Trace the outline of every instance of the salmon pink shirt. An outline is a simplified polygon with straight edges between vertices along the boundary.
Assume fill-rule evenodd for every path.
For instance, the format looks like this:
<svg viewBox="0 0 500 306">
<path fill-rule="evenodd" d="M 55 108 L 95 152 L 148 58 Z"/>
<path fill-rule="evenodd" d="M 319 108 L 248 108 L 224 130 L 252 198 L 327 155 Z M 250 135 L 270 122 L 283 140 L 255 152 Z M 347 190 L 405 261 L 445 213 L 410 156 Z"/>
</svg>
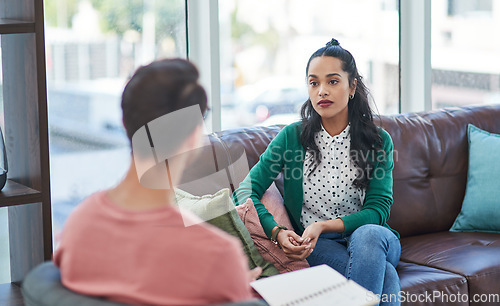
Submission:
<svg viewBox="0 0 500 306">
<path fill-rule="evenodd" d="M 60 268 L 63 285 L 76 292 L 109 299 L 118 302 L 136 304 L 175 305 L 193 305 L 241 301 L 252 298 L 249 282 L 247 261 L 242 249 L 240 241 L 219 229 L 203 223 L 185 227 L 181 213 L 176 208 L 171 206 L 145 211 L 133 211 L 123 208 L 112 202 L 105 190 L 92 195 L 77 206 L 66 222 L 59 246 L 53 257 L 54 263 Z"/>
</svg>

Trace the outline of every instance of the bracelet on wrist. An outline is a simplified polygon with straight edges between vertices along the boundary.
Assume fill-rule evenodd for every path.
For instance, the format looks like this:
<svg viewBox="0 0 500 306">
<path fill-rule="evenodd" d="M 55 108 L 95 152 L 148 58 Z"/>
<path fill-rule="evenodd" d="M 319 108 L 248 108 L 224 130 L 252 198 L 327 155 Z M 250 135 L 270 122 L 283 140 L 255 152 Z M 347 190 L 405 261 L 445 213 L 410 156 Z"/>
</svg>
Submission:
<svg viewBox="0 0 500 306">
<path fill-rule="evenodd" d="M 278 225 L 276 229 L 272 232 L 271 236 L 271 240 L 275 245 L 279 245 L 277 239 L 278 235 L 281 230 L 287 230 L 287 227 Z"/>
</svg>

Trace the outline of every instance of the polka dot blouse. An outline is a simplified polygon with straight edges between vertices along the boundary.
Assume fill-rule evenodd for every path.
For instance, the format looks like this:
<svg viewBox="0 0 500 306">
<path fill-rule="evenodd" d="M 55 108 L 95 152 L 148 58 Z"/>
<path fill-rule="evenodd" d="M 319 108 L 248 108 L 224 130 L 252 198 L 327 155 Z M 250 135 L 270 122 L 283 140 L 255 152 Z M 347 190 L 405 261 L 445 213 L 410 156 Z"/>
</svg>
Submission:
<svg viewBox="0 0 500 306">
<path fill-rule="evenodd" d="M 350 133 L 349 135 L 350 124 L 339 135 L 331 136 L 323 127 L 315 136 L 315 141 L 321 153 L 321 159 L 319 164 L 309 177 L 308 176 L 313 169 L 313 155 L 309 152 L 306 153 L 303 169 L 303 207 L 301 217 L 301 223 L 304 228 L 313 223 L 319 221 L 325 221 L 352 214 L 362 209 L 364 197 L 364 190 L 359 188 L 355 188 L 352 183 L 356 177 L 357 171 L 349 156 L 350 146 Z"/>
</svg>

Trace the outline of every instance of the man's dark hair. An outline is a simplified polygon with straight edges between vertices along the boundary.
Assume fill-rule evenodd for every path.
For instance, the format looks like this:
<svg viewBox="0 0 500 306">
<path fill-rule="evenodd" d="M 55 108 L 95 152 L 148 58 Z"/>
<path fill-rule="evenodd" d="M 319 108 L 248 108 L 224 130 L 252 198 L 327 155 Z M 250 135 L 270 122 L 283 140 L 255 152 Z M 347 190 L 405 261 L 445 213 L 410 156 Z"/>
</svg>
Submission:
<svg viewBox="0 0 500 306">
<path fill-rule="evenodd" d="M 152 62 L 151 64 L 138 68 L 125 87 L 123 92 L 121 105 L 123 113 L 123 123 L 129 140 L 131 140 L 135 132 L 143 126 L 157 118 L 180 109 L 195 105 L 199 105 L 203 116 L 207 110 L 207 97 L 204 89 L 198 83 L 199 74 L 197 68 L 191 63 L 183 59 L 165 59 Z M 182 131 L 186 133 L 190 133 L 193 131 Z"/>
</svg>

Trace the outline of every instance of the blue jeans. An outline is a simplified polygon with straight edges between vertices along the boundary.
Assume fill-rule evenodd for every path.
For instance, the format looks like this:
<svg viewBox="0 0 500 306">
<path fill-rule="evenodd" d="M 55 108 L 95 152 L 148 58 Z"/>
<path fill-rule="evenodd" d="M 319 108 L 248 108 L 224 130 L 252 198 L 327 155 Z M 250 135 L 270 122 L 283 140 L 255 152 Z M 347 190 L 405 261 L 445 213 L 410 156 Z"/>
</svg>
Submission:
<svg viewBox="0 0 500 306">
<path fill-rule="evenodd" d="M 327 233 L 320 235 L 312 254 L 306 259 L 311 266 L 326 264 L 342 274 L 347 278 L 351 279 L 365 288 L 373 292 L 381 298 L 381 305 L 400 305 L 399 297 L 400 285 L 400 281 L 396 269 L 401 253 L 401 247 L 399 239 L 388 229 L 380 225 L 368 224 L 360 227 L 354 231 L 351 235 L 347 235 L 339 233 Z"/>
</svg>

